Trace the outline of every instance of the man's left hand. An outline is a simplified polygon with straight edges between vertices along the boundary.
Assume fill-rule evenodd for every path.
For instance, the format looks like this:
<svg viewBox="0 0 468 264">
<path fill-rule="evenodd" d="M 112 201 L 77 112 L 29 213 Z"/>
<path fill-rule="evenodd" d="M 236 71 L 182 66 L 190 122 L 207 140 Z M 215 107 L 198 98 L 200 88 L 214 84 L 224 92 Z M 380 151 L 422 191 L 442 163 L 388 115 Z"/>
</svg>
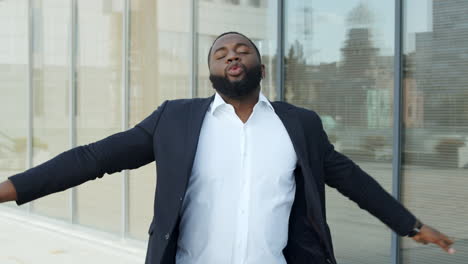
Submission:
<svg viewBox="0 0 468 264">
<path fill-rule="evenodd" d="M 420 230 L 420 232 L 413 237 L 411 238 L 415 241 L 419 243 L 425 244 L 432 243 L 437 245 L 443 249 L 450 254 L 454 254 L 455 250 L 451 247 L 454 243 L 454 241 L 448 238 L 448 237 L 437 230 L 429 226 L 425 225 L 423 225 Z"/>
</svg>

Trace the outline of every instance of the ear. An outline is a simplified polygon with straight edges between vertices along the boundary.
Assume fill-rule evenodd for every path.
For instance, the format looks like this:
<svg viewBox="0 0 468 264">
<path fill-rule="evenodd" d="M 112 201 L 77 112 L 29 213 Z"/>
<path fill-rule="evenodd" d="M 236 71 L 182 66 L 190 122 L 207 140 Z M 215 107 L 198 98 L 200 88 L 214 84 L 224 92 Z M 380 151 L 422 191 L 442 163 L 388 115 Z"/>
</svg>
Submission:
<svg viewBox="0 0 468 264">
<path fill-rule="evenodd" d="M 261 73 L 262 79 L 264 79 L 266 75 L 265 66 L 264 64 L 261 64 Z"/>
</svg>

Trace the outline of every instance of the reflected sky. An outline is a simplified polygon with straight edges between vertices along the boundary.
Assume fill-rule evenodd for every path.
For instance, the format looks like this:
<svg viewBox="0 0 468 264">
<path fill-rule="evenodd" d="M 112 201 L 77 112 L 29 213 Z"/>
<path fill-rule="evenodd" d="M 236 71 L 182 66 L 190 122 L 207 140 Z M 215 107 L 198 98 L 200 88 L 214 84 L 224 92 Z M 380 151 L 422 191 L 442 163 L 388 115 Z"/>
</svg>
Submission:
<svg viewBox="0 0 468 264">
<path fill-rule="evenodd" d="M 300 1 L 285 1 L 286 27 L 286 46 L 290 46 L 296 39 L 303 43 L 308 43 L 304 49 L 308 64 L 328 63 L 340 60 L 340 50 L 346 37 L 347 31 L 350 27 L 347 18 L 351 10 L 361 3 L 367 6 L 372 16 L 373 41 L 379 48 L 379 55 L 393 55 L 394 37 L 394 1 L 362 0 L 316 1 L 302 0 Z M 405 16 L 409 19 L 405 23 L 405 51 L 414 51 L 414 32 L 423 32 L 432 30 L 432 0 L 412 0 L 404 2 L 405 9 L 410 11 L 412 16 Z M 24 64 L 27 57 L 7 56 L 13 52 L 5 52 L 11 48 L 22 46 L 14 44 L 16 38 L 20 33 L 16 31 L 15 35 L 9 35 L 8 26 L 17 20 L 24 19 L 17 13 L 13 13 L 13 17 L 0 16 L 0 29 L 0 36 L 4 35 L 10 41 L 0 44 L 0 62 L 17 63 L 20 59 Z M 276 8 L 268 5 L 268 23 L 276 24 Z M 270 49 L 262 50 L 265 54 L 269 53 Z M 0 5 L 7 5 L 13 2 L 8 1 Z M 306 31 L 310 36 L 306 37 Z M 22 34 L 27 34 L 26 30 Z"/>
<path fill-rule="evenodd" d="M 389 56 L 394 54 L 394 45 L 395 23 L 394 15 L 395 11 L 394 1 L 360 0 L 342 0 L 340 1 L 288 1 L 285 3 L 286 25 L 286 47 L 291 46 L 296 39 L 305 44 L 304 51 L 307 60 L 307 64 L 315 64 L 335 62 L 341 59 L 341 49 L 347 36 L 347 31 L 353 27 L 370 27 L 372 31 L 374 44 L 379 48 L 379 55 L 384 56 Z M 432 0 L 411 0 L 406 6 L 413 14 L 405 24 L 407 33 L 427 31 L 431 29 L 431 22 L 432 10 L 431 6 Z M 368 25 L 366 26 L 359 22 L 351 23 L 348 18 L 351 11 L 360 4 L 365 5 L 369 11 L 370 17 Z M 414 47 L 414 39 L 407 38 L 407 47 Z"/>
</svg>

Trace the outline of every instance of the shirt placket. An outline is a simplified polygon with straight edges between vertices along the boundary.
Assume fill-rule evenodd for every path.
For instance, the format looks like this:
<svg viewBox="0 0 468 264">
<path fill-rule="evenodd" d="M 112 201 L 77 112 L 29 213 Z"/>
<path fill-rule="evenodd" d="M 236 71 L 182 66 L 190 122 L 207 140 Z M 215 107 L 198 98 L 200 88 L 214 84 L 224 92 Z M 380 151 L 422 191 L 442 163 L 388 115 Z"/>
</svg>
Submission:
<svg viewBox="0 0 468 264">
<path fill-rule="evenodd" d="M 233 260 L 232 264 L 239 264 L 244 263 L 246 255 L 247 250 L 248 234 L 249 207 L 250 193 L 250 171 L 247 152 L 248 150 L 248 140 L 247 136 L 248 126 L 245 124 L 243 124 L 240 131 L 240 178 L 240 182 L 239 203 L 237 217 L 236 240 L 234 253 Z"/>
</svg>

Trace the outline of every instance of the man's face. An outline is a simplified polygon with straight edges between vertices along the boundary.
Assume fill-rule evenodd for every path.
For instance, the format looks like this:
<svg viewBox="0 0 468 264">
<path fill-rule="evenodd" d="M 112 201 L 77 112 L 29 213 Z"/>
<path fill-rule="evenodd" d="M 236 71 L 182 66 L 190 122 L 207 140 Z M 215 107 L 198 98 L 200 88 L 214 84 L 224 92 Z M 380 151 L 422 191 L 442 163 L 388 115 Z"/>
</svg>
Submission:
<svg viewBox="0 0 468 264">
<path fill-rule="evenodd" d="M 260 81 L 264 76 L 264 65 L 260 64 L 258 56 L 255 49 L 249 41 L 241 35 L 235 34 L 228 34 L 218 39 L 213 45 L 209 62 L 210 76 L 213 86 L 217 91 L 226 96 L 233 98 L 239 98 L 251 94 L 255 89 L 259 87 Z"/>
</svg>

